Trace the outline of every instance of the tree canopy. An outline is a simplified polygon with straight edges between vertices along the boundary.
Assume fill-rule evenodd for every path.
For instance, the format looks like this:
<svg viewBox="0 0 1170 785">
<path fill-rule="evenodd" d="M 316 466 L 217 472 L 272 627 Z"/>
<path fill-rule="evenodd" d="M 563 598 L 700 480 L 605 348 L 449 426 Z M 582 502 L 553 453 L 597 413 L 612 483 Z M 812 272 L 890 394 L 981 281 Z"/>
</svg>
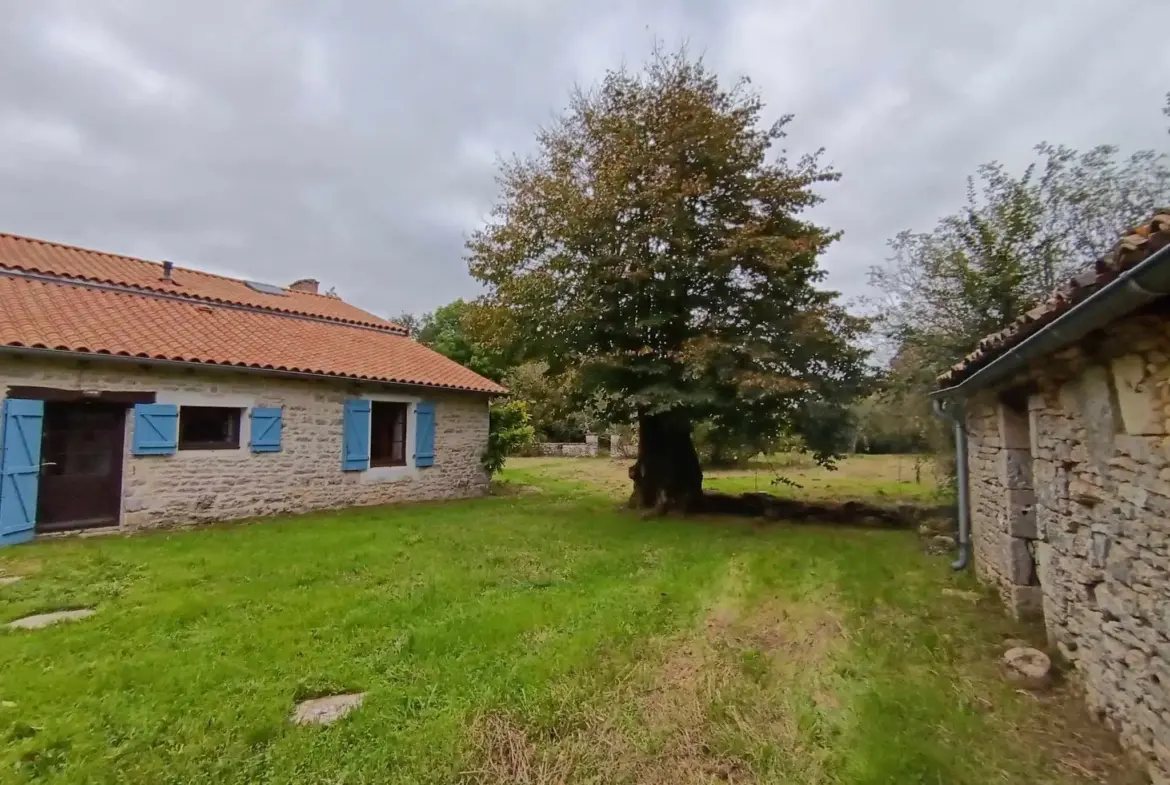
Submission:
<svg viewBox="0 0 1170 785">
<path fill-rule="evenodd" d="M 892 359 L 882 389 L 861 414 L 869 423 L 901 421 L 928 443 L 941 448 L 949 437 L 930 414 L 927 394 L 934 388 L 937 375 L 975 348 L 980 339 L 1003 328 L 1052 293 L 1063 280 L 1094 262 L 1113 246 L 1125 229 L 1150 217 L 1158 207 L 1170 203 L 1170 169 L 1166 156 L 1146 149 L 1124 157 L 1115 146 L 1101 145 L 1084 152 L 1043 142 L 1035 147 L 1035 159 L 1019 173 L 996 161 L 981 166 L 968 181 L 966 202 L 927 231 L 903 231 L 890 241 L 890 257 L 870 271 L 878 296 L 873 305 L 878 333 L 886 339 Z"/>
<path fill-rule="evenodd" d="M 791 117 L 762 126 L 763 104 L 745 80 L 725 89 L 702 63 L 683 52 L 655 54 L 643 71 L 611 70 L 596 88 L 574 92 L 567 113 L 538 134 L 536 154 L 504 164 L 499 176 L 501 195 L 492 222 L 469 240 L 470 272 L 488 287 L 488 302 L 506 310 L 524 359 L 544 361 L 553 374 L 573 368 L 585 393 L 605 397 L 612 418 L 639 421 L 640 451 L 635 480 L 640 503 L 695 506 L 702 477 L 691 438 L 691 423 L 706 418 L 726 429 L 758 434 L 833 422 L 828 409 L 844 418 L 845 405 L 865 375 L 864 353 L 853 340 L 863 325 L 838 306 L 835 293 L 817 288 L 824 275 L 817 258 L 838 235 L 799 216 L 822 199 L 813 188 L 837 178 L 813 154 L 792 161 L 773 150 Z M 835 449 L 832 428 L 817 427 L 807 436 L 810 446 L 826 459 Z"/>
<path fill-rule="evenodd" d="M 1108 252 L 1124 229 L 1150 217 L 1159 206 L 1170 202 L 1170 171 L 1166 157 L 1148 149 L 1122 158 L 1114 146 L 1102 145 L 1085 152 L 1043 143 L 1035 148 L 1037 159 L 1016 176 L 998 161 L 984 164 L 968 182 L 967 203 L 926 232 L 903 231 L 890 242 L 891 257 L 872 271 L 871 279 L 880 293 L 877 325 L 896 348 L 913 350 L 929 379 L 972 350 L 981 338 L 1004 327 L 1050 294 L 1060 282 Z"/>
</svg>

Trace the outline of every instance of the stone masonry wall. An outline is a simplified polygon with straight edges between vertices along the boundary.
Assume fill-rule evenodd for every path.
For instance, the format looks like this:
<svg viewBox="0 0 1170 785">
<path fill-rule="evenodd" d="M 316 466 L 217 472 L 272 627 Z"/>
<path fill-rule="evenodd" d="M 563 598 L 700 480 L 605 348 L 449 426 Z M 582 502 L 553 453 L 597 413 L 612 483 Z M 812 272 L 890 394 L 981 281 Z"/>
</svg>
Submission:
<svg viewBox="0 0 1170 785">
<path fill-rule="evenodd" d="M 592 442 L 576 443 L 554 443 L 544 442 L 533 444 L 530 451 L 533 455 L 540 456 L 572 457 L 576 458 L 583 457 L 597 457 L 599 453 L 599 446 L 595 436 Z"/>
<path fill-rule="evenodd" d="M 133 418 L 128 416 L 123 475 L 122 527 L 128 530 L 351 506 L 478 496 L 487 492 L 489 479 L 479 463 L 489 435 L 487 397 L 483 395 L 312 380 L 288 380 L 230 371 L 171 371 L 135 365 L 0 357 L 0 398 L 10 385 L 37 386 L 84 390 L 156 391 L 161 401 L 178 396 L 197 396 L 202 405 L 232 405 L 243 399 L 255 406 L 283 406 L 282 451 L 256 454 L 247 449 L 223 451 L 185 451 L 163 456 L 131 456 Z M 367 394 L 399 393 L 436 402 L 434 467 L 342 472 L 341 467 L 343 401 Z"/>
<path fill-rule="evenodd" d="M 1019 406 L 1000 403 L 994 394 L 985 394 L 970 402 L 968 408 L 970 498 L 972 519 L 981 523 L 973 527 L 972 536 L 976 570 L 980 577 L 996 586 L 1004 602 L 1017 617 L 1040 615 L 1042 602 L 1035 553 L 1036 523 L 1030 438 L 1030 418 Z"/>
<path fill-rule="evenodd" d="M 1156 783 L 1170 783 L 1170 369 L 1170 318 L 1151 312 L 1127 318 L 1095 336 L 1034 366 L 1027 375 L 969 402 L 968 420 L 973 536 L 978 574 L 996 585 L 1015 612 L 1037 611 L 1032 594 L 1018 588 L 1038 584 L 1048 638 L 1080 672 L 1091 710 L 1119 734 L 1122 743 L 1145 760 Z M 1028 489 L 1020 482 L 1021 448 L 1018 400 L 1026 400 Z"/>
</svg>

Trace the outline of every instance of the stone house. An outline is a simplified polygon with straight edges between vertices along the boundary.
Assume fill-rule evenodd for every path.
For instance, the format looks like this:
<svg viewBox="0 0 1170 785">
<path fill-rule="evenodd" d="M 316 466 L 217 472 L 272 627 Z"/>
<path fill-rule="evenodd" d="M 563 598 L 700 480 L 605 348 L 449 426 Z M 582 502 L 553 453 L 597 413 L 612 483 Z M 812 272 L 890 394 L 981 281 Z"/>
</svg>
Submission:
<svg viewBox="0 0 1170 785">
<path fill-rule="evenodd" d="M 485 493 L 489 480 L 479 461 L 488 441 L 488 398 L 504 389 L 412 340 L 403 328 L 319 291 L 317 281 L 306 279 L 284 288 L 0 233 L 0 545 L 26 541 L 38 533 L 98 527 L 127 530 L 348 506 L 472 496 Z"/>
<path fill-rule="evenodd" d="M 1126 235 L 1110 254 L 1008 328 L 983 340 L 975 351 L 941 377 L 935 407 L 955 420 L 960 480 L 960 569 L 972 551 L 977 575 L 996 588 L 1014 615 L 1042 618 L 1051 644 L 1078 670 L 1091 710 L 1119 734 L 1122 743 L 1144 759 L 1155 782 L 1170 782 L 1170 296 L 1170 213 L 1168 209 Z"/>
</svg>

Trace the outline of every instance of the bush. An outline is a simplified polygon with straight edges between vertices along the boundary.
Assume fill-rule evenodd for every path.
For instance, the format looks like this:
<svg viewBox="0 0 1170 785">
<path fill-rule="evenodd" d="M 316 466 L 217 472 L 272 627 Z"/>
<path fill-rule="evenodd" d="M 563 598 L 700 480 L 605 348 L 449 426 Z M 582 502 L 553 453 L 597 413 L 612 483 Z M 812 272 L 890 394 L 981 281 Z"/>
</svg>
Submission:
<svg viewBox="0 0 1170 785">
<path fill-rule="evenodd" d="M 507 457 L 526 445 L 533 443 L 535 436 L 535 431 L 530 421 L 526 405 L 523 401 L 512 399 L 504 401 L 492 402 L 489 411 L 489 431 L 488 446 L 482 457 L 482 465 L 493 476 L 503 468 Z"/>
</svg>

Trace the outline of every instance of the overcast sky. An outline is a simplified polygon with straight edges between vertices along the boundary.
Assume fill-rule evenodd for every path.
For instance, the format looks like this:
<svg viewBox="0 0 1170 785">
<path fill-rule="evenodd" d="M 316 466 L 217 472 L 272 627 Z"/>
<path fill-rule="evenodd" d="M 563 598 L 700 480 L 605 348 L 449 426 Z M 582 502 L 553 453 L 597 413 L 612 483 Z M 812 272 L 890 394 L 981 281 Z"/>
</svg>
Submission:
<svg viewBox="0 0 1170 785">
<path fill-rule="evenodd" d="M 825 259 L 831 285 L 852 297 L 864 292 L 866 269 L 884 256 L 885 240 L 902 228 L 924 229 L 963 200 L 964 177 L 986 159 L 1022 162 L 1041 139 L 1080 147 L 1108 141 L 1127 149 L 1168 147 L 1162 95 L 1170 88 L 1170 48 L 1149 44 L 1166 19 L 1165 0 L 984 0 L 979 3 L 900 0 L 382 0 L 319 1 L 0 0 L 0 229 L 281 284 L 312 276 L 358 305 L 384 315 L 423 310 L 479 292 L 463 261 L 463 238 L 482 221 L 494 198 L 495 156 L 530 150 L 535 128 L 562 109 L 573 83 L 593 83 L 608 67 L 643 61 L 656 36 L 672 46 L 685 40 L 727 78 L 747 74 L 762 92 L 771 116 L 795 113 L 787 148 L 794 155 L 823 146 L 844 179 L 827 187 L 818 218 L 846 234 Z"/>
</svg>

